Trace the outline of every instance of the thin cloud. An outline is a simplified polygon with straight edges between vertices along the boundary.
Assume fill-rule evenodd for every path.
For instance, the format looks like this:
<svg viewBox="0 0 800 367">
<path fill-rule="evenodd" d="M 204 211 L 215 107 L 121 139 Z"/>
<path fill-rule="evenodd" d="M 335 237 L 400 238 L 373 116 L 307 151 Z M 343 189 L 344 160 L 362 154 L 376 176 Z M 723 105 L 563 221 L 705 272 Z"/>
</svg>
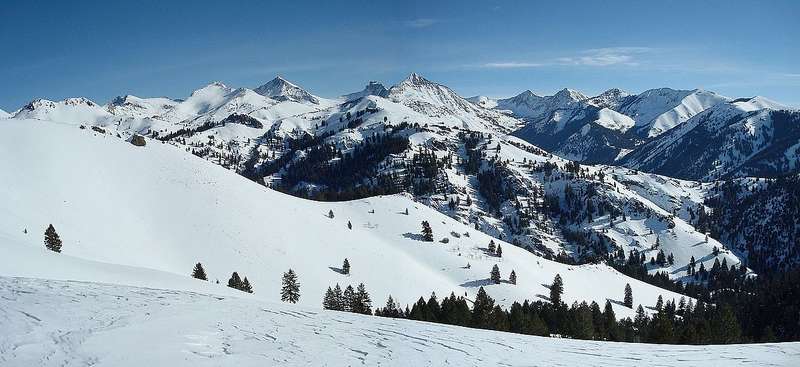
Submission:
<svg viewBox="0 0 800 367">
<path fill-rule="evenodd" d="M 600 67 L 617 65 L 632 66 L 639 66 L 638 56 L 653 52 L 657 49 L 645 47 L 611 47 L 583 50 L 573 55 L 558 57 L 542 61 L 516 61 L 492 62 L 483 64 L 482 67 L 487 68 L 529 68 L 549 66 L 581 66 Z"/>
<path fill-rule="evenodd" d="M 430 18 L 420 18 L 402 22 L 404 26 L 417 29 L 429 27 L 439 22 L 439 20 Z"/>
<path fill-rule="evenodd" d="M 494 62 L 492 63 L 487 63 L 482 65 L 483 67 L 488 68 L 501 68 L 499 69 L 507 68 L 511 69 L 512 68 L 529 68 L 546 66 L 546 64 L 541 63 L 519 62 Z"/>
</svg>

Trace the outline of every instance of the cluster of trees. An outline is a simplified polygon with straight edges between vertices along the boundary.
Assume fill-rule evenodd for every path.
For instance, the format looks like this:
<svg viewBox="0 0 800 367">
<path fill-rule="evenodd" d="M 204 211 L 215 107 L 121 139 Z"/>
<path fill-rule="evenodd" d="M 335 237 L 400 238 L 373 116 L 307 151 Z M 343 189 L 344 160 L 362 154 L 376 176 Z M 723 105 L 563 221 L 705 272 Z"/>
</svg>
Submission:
<svg viewBox="0 0 800 367">
<path fill-rule="evenodd" d="M 343 291 L 338 283 L 333 288 L 328 287 L 323 299 L 323 308 L 330 310 L 350 312 L 371 315 L 372 313 L 372 301 L 363 283 L 359 284 L 355 290 L 350 284 Z"/>
<path fill-rule="evenodd" d="M 282 301 L 292 303 L 298 303 L 300 296 L 300 285 L 296 273 L 291 269 L 290 269 L 282 275 L 281 299 Z M 228 287 L 249 293 L 253 293 L 253 288 L 247 277 L 241 278 L 237 272 L 233 272 L 227 284 Z M 207 281 L 208 279 L 207 274 L 202 264 L 198 262 L 193 269 L 192 273 L 192 277 L 201 280 Z"/>
<path fill-rule="evenodd" d="M 508 310 L 502 308 L 480 287 L 472 304 L 464 297 L 452 293 L 440 302 L 434 293 L 426 300 L 422 297 L 410 308 L 403 309 L 390 295 L 385 307 L 376 309 L 375 316 L 401 318 L 533 335 L 558 335 L 579 339 L 605 340 L 635 342 L 697 344 L 722 343 L 732 343 L 744 341 L 739 324 L 730 306 L 716 306 L 700 302 L 696 304 L 683 298 L 677 303 L 673 300 L 665 302 L 660 298 L 654 308 L 654 314 L 650 317 L 639 304 L 635 319 L 625 318 L 619 321 L 614 312 L 611 302 L 607 301 L 602 309 L 597 303 L 576 302 L 568 306 L 561 301 L 564 284 L 558 274 L 551 285 L 550 302 L 534 301 L 515 302 Z M 632 305 L 633 299 L 630 285 L 625 286 L 625 303 Z"/>
</svg>

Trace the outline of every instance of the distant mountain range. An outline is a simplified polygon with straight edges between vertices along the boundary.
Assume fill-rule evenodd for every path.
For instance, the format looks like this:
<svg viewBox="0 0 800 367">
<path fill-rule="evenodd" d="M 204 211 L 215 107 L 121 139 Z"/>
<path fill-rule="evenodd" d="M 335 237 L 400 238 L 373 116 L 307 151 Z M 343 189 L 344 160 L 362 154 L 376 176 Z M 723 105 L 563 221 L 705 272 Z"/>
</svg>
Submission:
<svg viewBox="0 0 800 367">
<path fill-rule="evenodd" d="M 507 100 L 480 97 L 464 98 L 447 87 L 414 73 L 390 88 L 372 81 L 364 89 L 332 99 L 319 97 L 280 77 L 254 88 L 234 88 L 215 81 L 183 98 L 120 96 L 103 106 L 85 98 L 70 98 L 62 101 L 34 100 L 7 118 L 48 120 L 108 129 L 126 140 L 136 134 L 172 144 L 251 179 L 290 194 L 322 200 L 342 200 L 404 192 L 412 194 L 416 200 L 481 231 L 549 258 L 581 262 L 594 261 L 617 249 L 641 251 L 654 258 L 659 249 L 674 256 L 675 264 L 650 266 L 650 271 L 669 271 L 671 278 L 686 278 L 686 264 L 692 256 L 712 263 L 717 257 L 707 257 L 713 247 L 734 250 L 721 253 L 732 264 L 746 262 L 751 254 L 732 233 L 714 233 L 727 241 L 705 240 L 707 229 L 697 213 L 711 211 L 704 202 L 714 198 L 716 181 L 743 176 L 771 177 L 796 174 L 800 169 L 800 112 L 760 97 L 732 99 L 704 90 L 651 89 L 635 96 L 615 88 L 593 97 L 566 88 L 551 96 L 538 96 L 528 90 Z M 769 252 L 792 237 L 775 243 L 760 238 L 758 263 L 763 269 L 785 257 L 781 251 Z M 736 226 L 757 232 L 746 220 Z"/>
</svg>

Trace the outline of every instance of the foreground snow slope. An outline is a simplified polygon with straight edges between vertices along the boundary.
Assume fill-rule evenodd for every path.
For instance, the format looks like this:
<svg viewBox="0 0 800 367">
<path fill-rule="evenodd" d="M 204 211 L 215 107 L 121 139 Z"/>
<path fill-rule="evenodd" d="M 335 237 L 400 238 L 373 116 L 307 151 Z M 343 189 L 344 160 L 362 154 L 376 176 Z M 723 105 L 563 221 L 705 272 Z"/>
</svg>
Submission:
<svg viewBox="0 0 800 367">
<path fill-rule="evenodd" d="M 146 281 L 147 277 L 120 278 L 98 263 L 117 264 L 187 276 L 196 262 L 202 262 L 210 278 L 225 283 L 234 270 L 251 281 L 257 298 L 278 300 L 281 273 L 292 267 L 300 276 L 302 304 L 318 307 L 327 286 L 365 283 L 376 304 L 382 304 L 390 293 L 404 305 L 434 291 L 441 296 L 454 292 L 472 297 L 481 285 L 503 305 L 548 294 L 548 287 L 557 272 L 565 279 L 565 302 L 588 300 L 604 304 L 607 299 L 621 301 L 626 282 L 632 285 L 636 305 L 653 306 L 659 294 L 666 299 L 679 299 L 680 295 L 634 280 L 603 265 L 570 266 L 542 259 L 510 244 L 503 243 L 503 258 L 489 256 L 483 251 L 492 238 L 401 195 L 338 203 L 324 203 L 305 200 L 272 191 L 211 163 L 188 154 L 171 145 L 149 140 L 145 147 L 136 147 L 118 138 L 69 125 L 29 120 L 0 123 L 0 221 L 0 275 L 104 282 L 183 289 L 187 288 Z M 64 242 L 61 255 L 46 252 L 42 246 L 43 230 L 53 222 Z M 498 263 L 504 280 L 515 269 L 519 284 L 489 285 L 489 270 Z M 418 239 L 422 219 L 430 222 L 437 242 L 423 242 Z M 342 275 L 337 271 L 346 256 L 352 265 L 351 276 Z M 631 309 L 615 304 L 615 312 L 621 317 L 634 315 Z M 74 264 L 91 259 L 94 265 Z M 330 209 L 336 217 L 326 217 Z"/>
<path fill-rule="evenodd" d="M 0 366 L 218 366 L 222 365 L 249 366 L 279 365 L 284 366 L 445 366 L 555 366 L 734 366 L 738 365 L 783 366 L 795 365 L 800 357 L 800 343 L 703 346 L 684 346 L 614 343 L 537 337 L 411 321 L 366 316 L 230 297 L 211 296 L 197 293 L 86 283 L 0 277 L 0 339 Z"/>
</svg>

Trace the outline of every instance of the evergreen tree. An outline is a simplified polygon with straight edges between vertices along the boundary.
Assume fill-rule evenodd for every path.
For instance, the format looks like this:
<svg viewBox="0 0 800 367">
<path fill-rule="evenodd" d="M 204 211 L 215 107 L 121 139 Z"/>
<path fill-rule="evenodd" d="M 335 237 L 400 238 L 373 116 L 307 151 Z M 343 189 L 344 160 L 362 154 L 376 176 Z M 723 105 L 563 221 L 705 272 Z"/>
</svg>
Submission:
<svg viewBox="0 0 800 367">
<path fill-rule="evenodd" d="M 496 256 L 501 257 L 502 257 L 502 249 L 500 245 L 500 244 L 497 245 Z"/>
<path fill-rule="evenodd" d="M 352 307 L 353 311 L 352 312 L 370 315 L 372 314 L 372 302 L 368 292 L 367 292 L 363 283 L 360 283 L 358 286 L 354 295 L 354 301 Z"/>
<path fill-rule="evenodd" d="M 632 308 L 633 303 L 632 290 L 629 284 L 626 284 L 624 291 L 624 300 L 623 302 L 626 307 Z"/>
<path fill-rule="evenodd" d="M 480 287 L 473 303 L 473 308 L 471 318 L 471 323 L 472 327 L 481 328 L 485 329 L 489 327 L 489 316 L 494 306 L 494 300 L 487 295 L 483 287 Z"/>
<path fill-rule="evenodd" d="M 246 276 L 245 276 L 241 284 L 241 286 L 240 290 L 249 293 L 253 293 L 253 290 L 251 285 L 249 281 Z"/>
<path fill-rule="evenodd" d="M 334 218 L 334 214 L 332 210 L 329 210 L 328 217 L 332 219 Z"/>
<path fill-rule="evenodd" d="M 495 264 L 492 269 L 490 273 L 490 277 L 491 281 L 495 284 L 500 284 L 501 278 L 499 268 L 497 264 Z"/>
<path fill-rule="evenodd" d="M 353 306 L 355 299 L 355 292 L 354 288 L 349 284 L 345 289 L 343 293 L 342 301 L 343 311 L 349 312 L 353 312 Z"/>
<path fill-rule="evenodd" d="M 509 282 L 512 284 L 516 285 L 517 283 L 517 278 L 516 274 L 514 270 L 512 270 L 509 276 Z"/>
<path fill-rule="evenodd" d="M 201 263 L 198 262 L 195 266 L 193 270 L 192 277 L 198 279 L 208 281 L 207 276 L 201 264 Z"/>
<path fill-rule="evenodd" d="M 46 248 L 52 251 L 60 253 L 61 252 L 62 242 L 60 238 L 52 224 L 50 224 L 45 232 L 45 237 L 44 241 Z"/>
<path fill-rule="evenodd" d="M 488 250 L 490 253 L 491 254 L 495 254 L 496 248 L 496 246 L 493 240 L 490 240 L 490 242 L 488 246 Z"/>
<path fill-rule="evenodd" d="M 422 221 L 422 230 L 423 240 L 427 242 L 434 242 L 433 233 L 429 223 L 426 221 Z"/>
<path fill-rule="evenodd" d="M 240 277 L 237 272 L 233 272 L 231 277 L 228 282 L 227 286 L 238 290 L 241 290 L 242 286 L 242 281 Z"/>
<path fill-rule="evenodd" d="M 657 299 L 657 301 L 655 307 L 659 312 L 663 310 L 663 299 L 661 295 L 659 295 Z"/>
<path fill-rule="evenodd" d="M 345 311 L 345 304 L 343 292 L 341 288 L 337 282 L 333 290 L 334 307 L 333 310 L 341 311 Z"/>
<path fill-rule="evenodd" d="M 343 262 L 342 269 L 343 274 L 348 275 L 350 274 L 350 269 L 351 267 L 348 259 L 346 257 Z"/>
<path fill-rule="evenodd" d="M 551 284 L 550 291 L 550 299 L 551 303 L 555 306 L 559 306 L 561 303 L 561 296 L 563 293 L 563 283 L 562 279 L 558 273 L 554 279 L 553 283 Z"/>
<path fill-rule="evenodd" d="M 297 280 L 297 276 L 295 272 L 290 268 L 288 271 L 284 273 L 282 278 L 281 299 L 284 302 L 295 303 L 299 300 L 300 296 L 300 285 Z"/>
<path fill-rule="evenodd" d="M 337 308 L 337 301 L 336 296 L 330 286 L 329 286 L 326 292 L 325 293 L 323 300 L 323 309 L 334 310 Z"/>
<path fill-rule="evenodd" d="M 608 339 L 614 341 L 620 340 L 618 333 L 618 328 L 616 316 L 610 301 L 607 300 L 604 308 L 603 315 L 605 323 L 605 329 Z"/>
<path fill-rule="evenodd" d="M 352 225 L 350 221 L 348 221 L 347 225 L 348 229 L 352 230 Z"/>
</svg>

